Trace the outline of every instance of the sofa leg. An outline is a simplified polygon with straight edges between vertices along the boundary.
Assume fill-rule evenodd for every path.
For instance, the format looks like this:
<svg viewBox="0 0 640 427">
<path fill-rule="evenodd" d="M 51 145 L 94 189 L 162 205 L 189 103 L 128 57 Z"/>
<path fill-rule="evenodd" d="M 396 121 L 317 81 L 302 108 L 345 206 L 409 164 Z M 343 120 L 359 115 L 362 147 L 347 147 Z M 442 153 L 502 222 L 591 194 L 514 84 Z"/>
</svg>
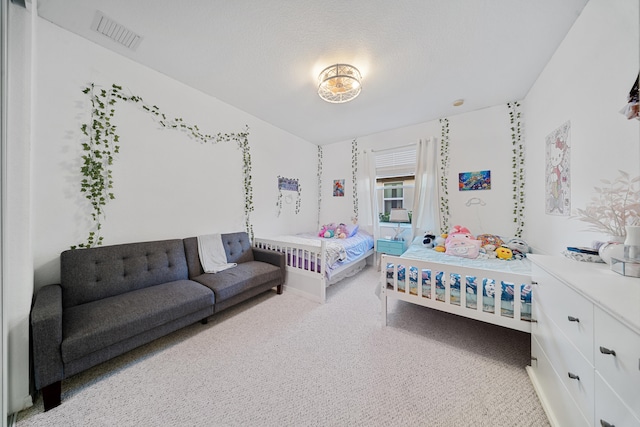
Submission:
<svg viewBox="0 0 640 427">
<path fill-rule="evenodd" d="M 44 387 L 41 389 L 43 399 L 44 407 L 45 412 L 60 405 L 61 401 L 61 381 L 59 381 Z"/>
<path fill-rule="evenodd" d="M 203 324 L 204 325 L 208 323 L 208 318 L 205 318 L 200 321 L 202 325 Z"/>
<path fill-rule="evenodd" d="M 282 294 L 283 292 L 283 285 L 281 284 L 276 287 L 277 293 L 278 294 Z"/>
</svg>

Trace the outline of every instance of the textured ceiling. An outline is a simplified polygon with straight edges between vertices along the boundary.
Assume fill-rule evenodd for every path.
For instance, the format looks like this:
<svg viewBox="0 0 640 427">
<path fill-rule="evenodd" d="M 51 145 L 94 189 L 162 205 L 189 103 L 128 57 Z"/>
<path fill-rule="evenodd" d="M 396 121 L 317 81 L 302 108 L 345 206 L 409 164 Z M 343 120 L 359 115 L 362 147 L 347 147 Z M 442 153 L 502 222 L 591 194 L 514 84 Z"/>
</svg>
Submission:
<svg viewBox="0 0 640 427">
<path fill-rule="evenodd" d="M 522 99 L 526 94 L 589 0 L 288 0 L 189 0 L 38 0 L 38 14 L 45 19 L 223 101 L 312 143 L 326 144 Z M 362 94 L 347 104 L 329 104 L 317 96 L 317 76 L 324 67 L 339 62 L 355 65 L 363 73 Z M 97 10 L 143 37 L 136 51 L 131 51 L 90 29 Z M 460 97 L 466 101 L 462 107 L 453 107 L 452 102 Z"/>
</svg>

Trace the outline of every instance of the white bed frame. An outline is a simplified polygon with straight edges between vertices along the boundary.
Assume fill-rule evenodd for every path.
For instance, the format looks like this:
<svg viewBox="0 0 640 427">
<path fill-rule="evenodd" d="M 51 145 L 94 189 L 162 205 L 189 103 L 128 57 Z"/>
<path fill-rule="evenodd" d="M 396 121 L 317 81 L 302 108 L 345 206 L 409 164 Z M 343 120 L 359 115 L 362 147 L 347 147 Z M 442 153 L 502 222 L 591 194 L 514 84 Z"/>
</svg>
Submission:
<svg viewBox="0 0 640 427">
<path fill-rule="evenodd" d="M 287 275 L 284 286 L 286 290 L 323 304 L 326 300 L 326 287 L 355 274 L 362 270 L 366 264 L 372 265 L 374 250 L 370 250 L 351 262 L 333 270 L 331 280 L 326 279 L 325 264 L 326 241 L 320 241 L 320 247 L 312 245 L 301 244 L 262 238 L 254 238 L 253 246 L 257 248 L 271 250 L 285 253 L 289 261 L 287 267 Z M 311 263 L 315 266 L 320 265 L 320 272 L 311 270 Z M 307 266 L 303 260 L 307 260 Z"/>
<path fill-rule="evenodd" d="M 473 319 L 525 332 L 531 332 L 531 322 L 521 319 L 520 286 L 514 284 L 513 309 L 513 318 L 502 315 L 502 286 L 497 285 L 503 281 L 516 284 L 531 284 L 531 276 L 527 275 L 464 267 L 429 261 L 425 261 L 386 255 L 382 255 L 380 283 L 382 307 L 382 325 L 387 326 L 387 303 L 390 298 L 400 300 Z M 409 278 L 409 267 L 416 267 L 419 272 L 425 269 L 431 270 L 431 277 L 430 298 L 423 297 L 421 272 L 418 274 L 417 295 L 410 293 Z M 494 313 L 483 311 L 482 296 L 482 283 L 484 278 L 495 280 Z M 477 280 L 477 297 L 476 308 L 467 308 L 467 297 L 465 276 L 475 276 Z M 451 290 L 450 285 L 452 272 L 460 275 L 460 305 L 451 304 Z M 436 292 L 435 279 L 437 272 L 443 272 L 442 279 L 445 290 L 445 301 L 436 300 Z M 405 285 L 403 290 L 398 287 L 397 270 L 399 264 L 405 266 Z M 394 267 L 393 282 L 393 290 L 387 286 L 387 263 L 392 263 Z"/>
</svg>

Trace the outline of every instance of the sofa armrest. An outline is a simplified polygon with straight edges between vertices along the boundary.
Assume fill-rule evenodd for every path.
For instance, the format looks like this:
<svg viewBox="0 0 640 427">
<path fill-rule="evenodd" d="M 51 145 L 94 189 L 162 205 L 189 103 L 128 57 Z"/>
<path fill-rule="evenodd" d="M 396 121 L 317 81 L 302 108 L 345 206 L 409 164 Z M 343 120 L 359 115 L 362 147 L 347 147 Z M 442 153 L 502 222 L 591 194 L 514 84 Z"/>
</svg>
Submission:
<svg viewBox="0 0 640 427">
<path fill-rule="evenodd" d="M 30 317 L 32 340 L 35 387 L 39 390 L 64 378 L 64 369 L 61 354 L 62 332 L 62 290 L 60 284 L 43 286 L 36 293 Z"/>
<path fill-rule="evenodd" d="M 268 263 L 277 266 L 281 268 L 283 272 L 283 277 L 286 270 L 285 254 L 275 251 L 253 247 L 254 260 Z"/>
</svg>

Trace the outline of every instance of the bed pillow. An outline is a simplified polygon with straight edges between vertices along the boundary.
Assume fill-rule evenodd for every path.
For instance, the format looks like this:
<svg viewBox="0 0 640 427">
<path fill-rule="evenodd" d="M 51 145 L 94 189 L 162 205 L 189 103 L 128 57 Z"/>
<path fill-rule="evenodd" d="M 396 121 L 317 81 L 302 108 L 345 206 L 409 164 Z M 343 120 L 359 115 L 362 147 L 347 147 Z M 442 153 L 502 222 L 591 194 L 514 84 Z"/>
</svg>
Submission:
<svg viewBox="0 0 640 427">
<path fill-rule="evenodd" d="M 351 237 L 355 236 L 359 228 L 359 225 L 357 224 L 350 224 L 346 225 L 346 231 L 347 229 L 346 237 Z"/>
</svg>

